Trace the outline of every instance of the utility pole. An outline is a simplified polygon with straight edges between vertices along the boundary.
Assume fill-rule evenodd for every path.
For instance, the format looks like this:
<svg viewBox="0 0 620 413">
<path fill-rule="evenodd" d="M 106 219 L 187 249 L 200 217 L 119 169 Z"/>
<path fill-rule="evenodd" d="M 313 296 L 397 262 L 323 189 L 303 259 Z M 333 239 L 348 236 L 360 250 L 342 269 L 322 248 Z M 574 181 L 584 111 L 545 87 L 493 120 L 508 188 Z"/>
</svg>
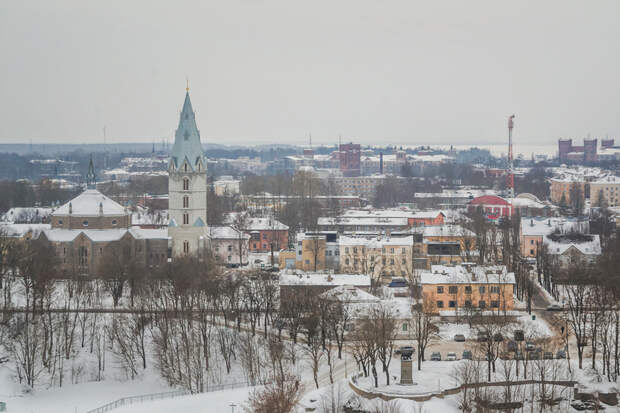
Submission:
<svg viewBox="0 0 620 413">
<path fill-rule="evenodd" d="M 515 194 L 514 185 L 514 164 L 513 157 L 512 136 L 512 132 L 514 125 L 514 120 L 515 116 L 513 113 L 508 119 L 508 182 L 508 186 L 510 198 L 514 198 Z"/>
</svg>

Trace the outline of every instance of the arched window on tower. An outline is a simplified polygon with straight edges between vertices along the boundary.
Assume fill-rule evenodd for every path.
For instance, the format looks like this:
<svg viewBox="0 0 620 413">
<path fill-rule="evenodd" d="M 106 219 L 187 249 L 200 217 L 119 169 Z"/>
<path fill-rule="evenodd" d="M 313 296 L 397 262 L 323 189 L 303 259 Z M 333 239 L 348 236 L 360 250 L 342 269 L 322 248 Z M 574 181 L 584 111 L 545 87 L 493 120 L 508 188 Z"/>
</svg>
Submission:
<svg viewBox="0 0 620 413">
<path fill-rule="evenodd" d="M 183 190 L 187 191 L 188 189 L 189 191 L 189 178 L 185 177 L 184 179 L 183 177 Z"/>
<path fill-rule="evenodd" d="M 183 197 L 183 208 L 189 208 L 189 195 L 188 197 L 187 195 Z"/>
<path fill-rule="evenodd" d="M 184 163 L 184 172 L 187 172 L 188 170 L 187 163 Z"/>
<path fill-rule="evenodd" d="M 190 253 L 189 252 L 189 241 L 185 240 L 184 242 L 183 240 L 183 252 L 186 254 Z"/>
<path fill-rule="evenodd" d="M 185 213 L 183 215 L 183 224 L 185 225 L 189 225 L 189 214 Z"/>
</svg>

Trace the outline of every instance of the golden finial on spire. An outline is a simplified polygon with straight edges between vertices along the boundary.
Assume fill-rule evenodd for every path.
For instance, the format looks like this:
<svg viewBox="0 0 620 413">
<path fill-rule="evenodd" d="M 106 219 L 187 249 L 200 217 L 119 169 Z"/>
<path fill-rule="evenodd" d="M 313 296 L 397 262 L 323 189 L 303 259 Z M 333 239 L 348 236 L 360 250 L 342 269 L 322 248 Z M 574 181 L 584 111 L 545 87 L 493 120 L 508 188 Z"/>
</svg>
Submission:
<svg viewBox="0 0 620 413">
<path fill-rule="evenodd" d="M 187 76 L 186 79 L 186 92 L 189 92 L 189 81 Z"/>
</svg>

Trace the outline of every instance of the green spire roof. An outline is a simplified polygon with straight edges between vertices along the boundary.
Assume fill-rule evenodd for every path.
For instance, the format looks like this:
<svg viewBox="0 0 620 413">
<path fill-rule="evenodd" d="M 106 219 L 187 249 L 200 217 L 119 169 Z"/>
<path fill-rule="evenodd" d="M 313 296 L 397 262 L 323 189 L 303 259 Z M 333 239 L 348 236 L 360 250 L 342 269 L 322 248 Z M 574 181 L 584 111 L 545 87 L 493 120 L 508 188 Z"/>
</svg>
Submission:
<svg viewBox="0 0 620 413">
<path fill-rule="evenodd" d="M 204 155 L 200 140 L 200 135 L 195 120 L 195 115 L 193 110 L 188 92 L 187 92 L 181 113 L 178 127 L 175 133 L 175 141 L 172 150 L 170 160 L 175 169 L 179 169 L 186 159 L 192 171 L 196 169 L 199 160 L 204 165 L 201 167 L 205 168 Z"/>
</svg>

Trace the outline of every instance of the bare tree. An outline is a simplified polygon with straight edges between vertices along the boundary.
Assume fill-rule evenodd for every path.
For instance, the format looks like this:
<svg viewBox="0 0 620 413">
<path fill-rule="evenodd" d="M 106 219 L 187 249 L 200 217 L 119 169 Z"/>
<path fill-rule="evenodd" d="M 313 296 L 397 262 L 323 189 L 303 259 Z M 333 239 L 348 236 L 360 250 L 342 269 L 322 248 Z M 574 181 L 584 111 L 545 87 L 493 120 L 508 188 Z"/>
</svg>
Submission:
<svg viewBox="0 0 620 413">
<path fill-rule="evenodd" d="M 435 310 L 435 303 L 432 299 L 432 297 L 426 297 L 425 295 L 423 304 L 417 304 L 413 306 L 412 323 L 413 336 L 416 341 L 417 347 L 417 352 L 418 370 L 421 370 L 421 366 L 422 362 L 425 358 L 425 352 L 428 345 L 438 337 L 436 333 L 437 329 L 433 322 L 433 314 Z"/>
</svg>

